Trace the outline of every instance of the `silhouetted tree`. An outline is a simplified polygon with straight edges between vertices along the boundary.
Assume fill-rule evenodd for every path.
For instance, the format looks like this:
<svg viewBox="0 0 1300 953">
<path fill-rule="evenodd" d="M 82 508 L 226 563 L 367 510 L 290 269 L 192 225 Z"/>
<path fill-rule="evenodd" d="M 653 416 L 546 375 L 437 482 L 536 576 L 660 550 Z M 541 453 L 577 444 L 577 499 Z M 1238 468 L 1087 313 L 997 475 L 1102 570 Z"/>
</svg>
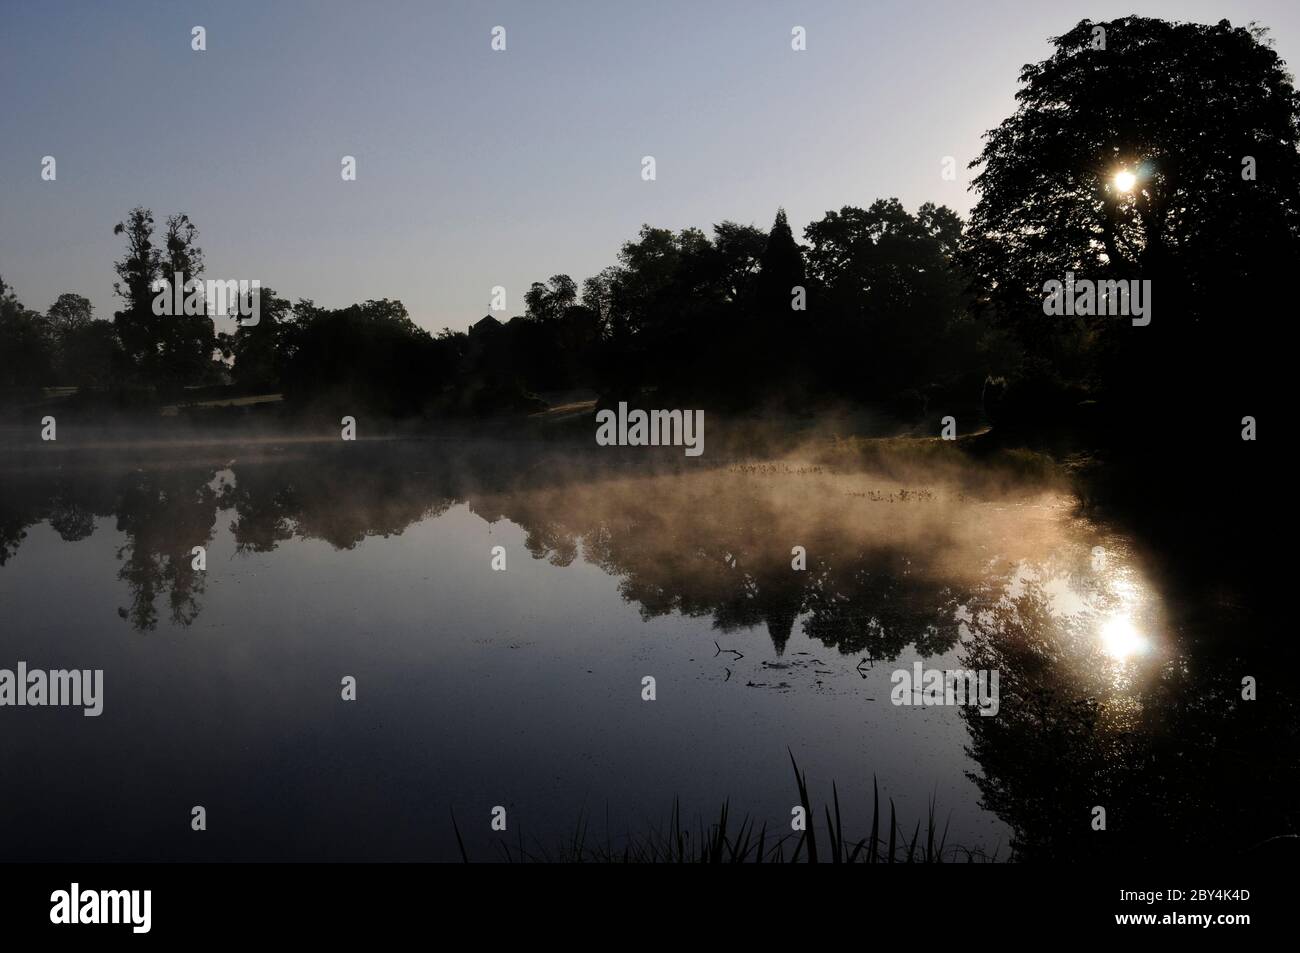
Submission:
<svg viewBox="0 0 1300 953">
<path fill-rule="evenodd" d="M 891 397 L 906 389 L 920 390 L 963 371 L 980 368 L 973 325 L 969 325 L 962 278 L 954 264 L 963 224 L 952 210 L 926 203 L 912 216 L 897 199 L 877 200 L 867 209 L 848 207 L 829 212 L 804 230 L 809 243 L 807 255 L 817 332 L 816 352 L 823 379 L 833 381 L 838 392 L 865 400 Z"/>
<path fill-rule="evenodd" d="M 1277 279 L 1294 265 L 1300 244 L 1300 103 L 1285 66 L 1259 29 L 1128 17 L 1098 24 L 1085 20 L 1055 40 L 1052 57 L 1022 69 L 1017 112 L 988 134 L 974 183 L 980 192 L 964 245 L 986 315 L 1016 330 L 1030 360 L 1024 373 L 1090 384 L 1124 406 L 1169 411 L 1184 419 L 1219 410 L 1225 426 L 1247 404 L 1251 381 L 1261 378 L 1254 336 L 1241 325 L 1245 314 L 1270 322 Z M 1152 324 L 1135 329 L 1127 319 L 1048 317 L 1042 311 L 1045 281 L 1064 281 L 1067 270 L 1082 278 L 1152 280 Z M 1114 178 L 1123 169 L 1137 176 L 1133 189 L 1121 192 Z M 1257 178 L 1243 176 L 1253 160 Z M 1094 40 L 1104 30 L 1104 49 Z"/>
<path fill-rule="evenodd" d="M 171 389 L 212 379 L 216 369 L 213 359 L 217 339 L 208 314 L 154 314 L 155 284 L 160 279 L 183 286 L 192 279 L 198 279 L 203 271 L 203 254 L 194 242 L 198 231 L 185 215 L 172 215 L 167 221 L 163 250 L 153 244 L 154 219 L 151 211 L 137 206 L 113 231 L 126 237 L 127 255 L 114 265 L 120 280 L 114 284 L 115 292 L 124 300 L 125 308 L 114 315 L 127 375 L 137 384 Z"/>
<path fill-rule="evenodd" d="M 0 278 L 0 390 L 11 392 L 27 390 L 50 383 L 53 376 L 53 337 L 50 327 L 43 316 L 24 307 L 11 288 Z"/>
<path fill-rule="evenodd" d="M 791 300 L 794 286 L 803 284 L 805 280 L 805 267 L 803 254 L 791 231 L 785 211 L 782 207 L 777 212 L 773 226 L 767 237 L 759 263 L 758 286 L 759 306 L 763 311 L 786 317 L 792 313 Z"/>
<path fill-rule="evenodd" d="M 578 290 L 575 282 L 567 275 L 554 275 L 548 283 L 534 282 L 525 294 L 526 312 L 527 317 L 537 320 L 559 320 L 567 309 L 576 303 Z"/>
<path fill-rule="evenodd" d="M 310 302 L 300 302 L 295 309 L 296 322 L 292 337 L 292 353 L 284 370 L 285 397 L 301 405 L 316 405 L 345 413 L 369 410 L 392 416 L 420 413 L 430 402 L 438 387 L 427 373 L 428 362 L 436 347 L 432 336 L 412 322 L 405 307 L 399 300 L 370 300 L 338 310 L 319 309 Z"/>
<path fill-rule="evenodd" d="M 286 368 L 294 355 L 296 346 L 294 310 L 287 299 L 279 297 L 272 288 L 263 286 L 257 292 L 259 322 L 255 324 L 237 323 L 235 330 L 217 335 L 223 357 L 231 361 L 231 377 L 237 387 L 244 392 L 271 391 L 279 388 Z"/>
<path fill-rule="evenodd" d="M 768 236 L 755 226 L 725 220 L 713 226 L 714 235 L 713 244 L 716 251 L 719 288 L 725 301 L 735 303 L 745 303 L 753 297 L 760 264 L 769 241 Z"/>
<path fill-rule="evenodd" d="M 94 308 L 89 299 L 75 293 L 62 293 L 48 311 L 47 317 L 51 326 L 56 333 L 64 334 L 87 327 L 94 319 Z"/>
<path fill-rule="evenodd" d="M 777 213 L 760 257 L 754 297 L 750 304 L 749 325 L 741 339 L 744 344 L 744 354 L 751 373 L 752 391 L 746 396 L 751 403 L 761 400 L 765 395 L 787 386 L 804 371 L 808 350 L 806 310 L 795 310 L 794 288 L 806 286 L 804 256 L 790 229 L 785 211 L 782 207 Z"/>
<path fill-rule="evenodd" d="M 514 319 L 507 326 L 510 333 L 508 345 L 521 359 L 511 361 L 518 387 L 529 390 L 564 389 L 589 383 L 595 355 L 594 350 L 600 335 L 600 319 L 597 312 L 585 304 L 578 304 L 578 286 L 570 276 L 562 274 L 551 277 L 548 283 L 535 282 L 525 296 L 527 310 L 522 319 Z"/>
<path fill-rule="evenodd" d="M 115 364 L 119 361 L 117 334 L 111 321 L 94 319 L 94 309 L 89 299 L 74 293 L 63 293 L 47 312 L 47 320 L 54 337 L 54 361 L 57 379 L 61 384 L 78 386 L 84 388 L 105 388 L 111 386 Z"/>
</svg>

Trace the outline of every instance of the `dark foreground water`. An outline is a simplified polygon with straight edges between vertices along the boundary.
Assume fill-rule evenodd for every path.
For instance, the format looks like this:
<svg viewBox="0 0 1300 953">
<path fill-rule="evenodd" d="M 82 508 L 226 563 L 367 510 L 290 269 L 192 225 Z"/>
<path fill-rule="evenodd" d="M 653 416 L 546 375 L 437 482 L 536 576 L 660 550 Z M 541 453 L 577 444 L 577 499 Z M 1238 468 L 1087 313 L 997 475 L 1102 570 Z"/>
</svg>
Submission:
<svg viewBox="0 0 1300 953">
<path fill-rule="evenodd" d="M 1250 640 L 1232 629 L 1239 606 L 1208 615 L 1155 584 L 1138 549 L 1112 529 L 1081 518 L 1068 492 L 976 481 L 961 472 L 831 470 L 799 459 L 723 464 L 672 460 L 673 469 L 617 464 L 595 451 L 546 456 L 507 445 L 303 445 L 10 455 L 0 481 L 0 669 L 103 669 L 103 714 L 85 718 L 79 709 L 0 706 L 0 860 L 456 859 L 453 810 L 473 857 L 497 857 L 501 839 L 552 850 L 585 820 L 592 841 L 663 826 L 676 797 L 686 820 L 713 819 L 721 802 L 786 831 L 798 799 L 787 748 L 807 773 L 817 811 L 835 781 L 849 835 L 869 833 L 873 777 L 907 837 L 933 812 L 949 846 L 1026 859 L 1234 852 L 1283 829 L 1294 815 L 1295 713 L 1242 695 L 1242 677 L 1256 676 Z M 923 667 L 997 672 L 996 715 L 972 706 L 894 704 L 893 672 Z M 495 806 L 506 808 L 506 833 L 489 828 Z M 207 830 L 190 829 L 194 806 L 206 808 Z M 341 698 L 346 675 L 356 679 L 356 701 Z M 205 547 L 206 570 L 193 569 L 193 546 Z M 806 549 L 806 569 L 792 568 L 794 546 Z M 1094 830 L 1097 806 L 1106 808 L 1106 831 Z M 655 700 L 643 700 L 645 677 L 654 678 Z"/>
</svg>

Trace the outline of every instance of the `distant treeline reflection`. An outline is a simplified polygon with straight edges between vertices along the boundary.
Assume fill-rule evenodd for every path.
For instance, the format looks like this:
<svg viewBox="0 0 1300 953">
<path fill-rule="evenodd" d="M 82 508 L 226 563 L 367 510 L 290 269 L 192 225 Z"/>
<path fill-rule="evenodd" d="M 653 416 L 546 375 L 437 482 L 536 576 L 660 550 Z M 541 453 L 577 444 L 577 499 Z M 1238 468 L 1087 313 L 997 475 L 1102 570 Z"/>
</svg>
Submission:
<svg viewBox="0 0 1300 953">
<path fill-rule="evenodd" d="M 1234 607 L 1210 600 L 1179 605 L 1166 659 L 1135 680 L 1120 679 L 1099 650 L 1094 616 L 1060 617 L 1052 612 L 1048 581 L 1100 598 L 1086 540 L 1073 540 L 1032 516 L 1040 507 L 954 497 L 944 487 L 862 493 L 871 478 L 764 466 L 647 475 L 635 467 L 580 474 L 505 458 L 501 447 L 467 445 L 453 454 L 422 449 L 356 452 L 336 446 L 256 460 L 113 469 L 100 465 L 4 474 L 0 510 L 0 564 L 20 560 L 27 530 L 44 521 L 68 543 L 87 539 L 103 519 L 116 520 L 118 573 L 130 596 L 120 615 L 137 631 L 192 624 L 200 612 L 205 574 L 191 570 L 192 546 L 212 546 L 225 526 L 239 554 L 269 553 L 294 540 L 321 540 L 340 550 L 401 533 L 462 503 L 485 521 L 508 520 L 524 529 L 530 557 L 564 567 L 584 558 L 618 579 L 621 595 L 647 618 L 673 612 L 709 619 L 718 634 L 756 632 L 782 653 L 796 628 L 839 653 L 889 663 L 913 646 L 921 656 L 955 651 L 959 665 L 1001 672 L 1001 708 L 995 719 L 964 711 L 982 800 L 1014 829 L 1013 856 L 1020 859 L 1222 856 L 1244 852 L 1293 825 L 1298 745 L 1294 706 L 1275 697 L 1267 702 L 1240 702 L 1240 674 L 1267 670 L 1268 642 Z M 1094 832 L 1089 824 L 1093 805 L 1107 808 L 1108 831 Z M 807 548 L 807 570 L 791 567 L 791 540 Z M 1007 587 L 1018 569 L 1033 564 L 1014 596 Z"/>
<path fill-rule="evenodd" d="M 748 474 L 722 469 L 695 475 L 611 474 L 591 480 L 541 466 L 520 471 L 500 462 L 505 446 L 480 449 L 467 442 L 452 458 L 424 449 L 357 452 L 327 447 L 253 463 L 167 464 L 142 468 L 76 467 L 4 474 L 0 513 L 0 567 L 16 558 L 30 527 L 45 521 L 66 543 L 87 539 L 101 519 L 114 519 L 121 535 L 118 577 L 127 585 L 131 603 L 118 611 L 136 630 L 151 631 L 162 621 L 188 626 L 199 614 L 205 574 L 191 569 L 193 546 L 211 546 L 225 517 L 238 554 L 269 553 L 290 540 L 322 540 L 339 550 L 351 550 L 367 538 L 394 536 L 463 502 L 484 521 L 508 520 L 524 529 L 529 555 L 565 567 L 580 556 L 620 579 L 620 592 L 647 618 L 674 612 L 707 617 L 721 632 L 763 625 L 780 652 L 801 615 L 806 633 L 844 653 L 890 659 L 912 643 L 927 654 L 949 650 L 957 640 L 956 606 L 976 603 L 1001 587 L 1002 578 L 979 579 L 959 591 L 950 572 L 928 570 L 925 548 L 945 539 L 916 533 L 948 533 L 938 515 L 911 534 L 886 522 L 865 538 L 835 510 L 790 506 L 784 497 L 745 491 Z M 845 490 L 846 502 L 887 508 L 893 496 Z M 791 571 L 791 540 L 796 537 L 807 552 L 807 571 Z M 901 489 L 897 507 L 925 507 L 928 493 Z"/>
</svg>

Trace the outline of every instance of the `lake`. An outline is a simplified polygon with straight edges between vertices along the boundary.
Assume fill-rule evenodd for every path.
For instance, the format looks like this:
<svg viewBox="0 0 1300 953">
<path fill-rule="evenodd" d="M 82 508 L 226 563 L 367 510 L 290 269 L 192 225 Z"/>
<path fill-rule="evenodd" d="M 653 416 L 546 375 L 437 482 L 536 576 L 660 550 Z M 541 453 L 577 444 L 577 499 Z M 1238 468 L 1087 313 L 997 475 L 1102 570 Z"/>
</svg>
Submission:
<svg viewBox="0 0 1300 953">
<path fill-rule="evenodd" d="M 458 860 L 453 813 L 471 858 L 501 858 L 503 844 L 552 855 L 581 828 L 603 846 L 665 826 L 675 803 L 692 829 L 716 819 L 721 804 L 787 834 L 798 798 L 791 754 L 807 777 L 819 831 L 834 787 L 851 838 L 869 834 L 874 782 L 885 818 L 893 801 L 902 842 L 934 823 L 951 856 L 1070 860 L 1247 847 L 1287 816 L 1288 796 L 1241 788 L 1242 771 L 1294 776 L 1294 725 L 1276 731 L 1277 709 L 1241 700 L 1241 677 L 1257 673 L 1250 641 L 1231 637 L 1234 607 L 1193 605 L 1154 555 L 1117 527 L 1089 517 L 1064 482 L 994 478 L 974 465 L 850 466 L 795 452 L 772 459 L 683 459 L 680 450 L 568 449 L 504 441 L 362 441 L 348 445 L 275 439 L 253 444 L 158 445 L 8 453 L 0 480 L 0 669 L 103 669 L 103 713 L 94 718 L 68 707 L 0 707 L 0 859 L 13 860 Z M 996 713 L 906 688 L 920 669 L 997 672 Z M 206 830 L 192 830 L 193 807 L 205 808 Z M 506 831 L 491 828 L 495 807 L 505 808 Z"/>
</svg>

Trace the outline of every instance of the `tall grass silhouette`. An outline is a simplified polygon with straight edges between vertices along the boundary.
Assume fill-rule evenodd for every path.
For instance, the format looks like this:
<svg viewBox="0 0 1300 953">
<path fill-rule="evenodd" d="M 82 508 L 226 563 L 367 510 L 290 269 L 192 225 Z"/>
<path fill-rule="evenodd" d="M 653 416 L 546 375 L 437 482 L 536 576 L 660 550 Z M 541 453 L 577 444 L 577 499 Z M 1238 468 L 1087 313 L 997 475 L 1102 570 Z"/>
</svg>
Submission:
<svg viewBox="0 0 1300 953">
<path fill-rule="evenodd" d="M 626 835 L 616 847 L 610 837 L 608 819 L 603 843 L 592 840 L 588 816 L 581 814 L 570 835 L 551 847 L 538 842 L 527 848 L 522 831 L 513 845 L 503 840 L 498 846 L 500 860 L 512 863 L 689 863 L 712 864 L 735 863 L 894 863 L 997 862 L 997 852 L 947 845 L 948 821 L 940 831 L 936 803 L 932 797 L 924 824 L 918 819 L 909 835 L 898 820 L 894 801 L 890 797 L 887 831 L 881 829 L 881 803 L 877 780 L 873 777 L 870 833 L 854 841 L 846 833 L 837 785 L 833 782 L 831 803 L 823 804 L 824 828 L 820 842 L 806 776 L 790 751 L 791 764 L 806 823 L 805 829 L 777 835 L 748 815 L 735 819 L 729 799 L 724 801 L 715 820 L 707 824 L 702 817 L 693 826 L 684 822 L 679 799 L 675 797 L 666 825 Z M 452 820 L 461 860 L 471 862 L 453 813 Z"/>
</svg>

